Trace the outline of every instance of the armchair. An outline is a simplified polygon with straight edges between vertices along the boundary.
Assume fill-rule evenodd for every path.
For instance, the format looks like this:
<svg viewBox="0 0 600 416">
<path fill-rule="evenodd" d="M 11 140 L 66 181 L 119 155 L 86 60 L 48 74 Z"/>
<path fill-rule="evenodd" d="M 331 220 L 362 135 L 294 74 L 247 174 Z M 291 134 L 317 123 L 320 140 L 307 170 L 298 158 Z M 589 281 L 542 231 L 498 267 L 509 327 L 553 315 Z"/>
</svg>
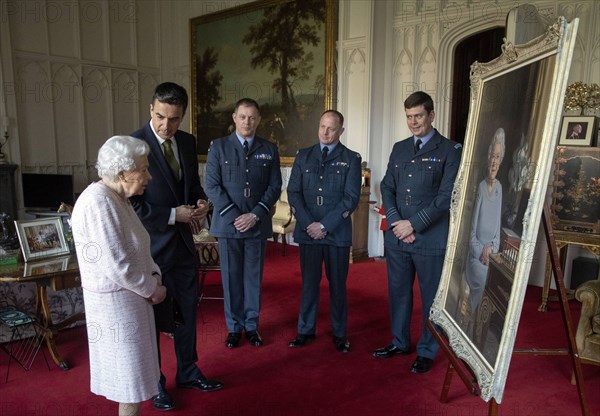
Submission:
<svg viewBox="0 0 600 416">
<path fill-rule="evenodd" d="M 582 362 L 590 364 L 600 365 L 600 279 L 584 282 L 575 292 L 576 299 L 582 303 L 581 313 L 575 336 L 578 351 Z"/>
<path fill-rule="evenodd" d="M 274 213 L 272 218 L 273 232 L 273 241 L 278 242 L 280 234 L 282 237 L 282 255 L 285 256 L 285 253 L 287 242 L 286 234 L 294 231 L 296 222 L 287 198 L 287 191 L 284 189 L 275 205 Z"/>
</svg>

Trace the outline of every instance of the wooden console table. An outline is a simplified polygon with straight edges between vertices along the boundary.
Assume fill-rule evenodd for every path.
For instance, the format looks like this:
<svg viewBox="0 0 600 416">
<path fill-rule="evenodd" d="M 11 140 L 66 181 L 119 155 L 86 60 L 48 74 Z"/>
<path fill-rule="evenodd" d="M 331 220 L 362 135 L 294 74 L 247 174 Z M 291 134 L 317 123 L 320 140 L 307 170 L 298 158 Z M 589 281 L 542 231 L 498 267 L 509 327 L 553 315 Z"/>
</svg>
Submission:
<svg viewBox="0 0 600 416">
<path fill-rule="evenodd" d="M 561 262 L 561 266 L 564 274 L 565 263 L 567 255 L 567 250 L 569 245 L 576 245 L 584 247 L 597 256 L 600 255 L 600 234 L 589 234 L 558 230 L 554 229 L 554 236 L 557 249 L 559 250 Z M 552 272 L 550 262 L 550 256 L 547 256 L 543 291 L 542 292 L 542 302 L 537 311 L 543 312 L 547 312 L 547 304 L 549 297 L 550 282 L 552 277 Z"/>
<path fill-rule="evenodd" d="M 36 284 L 36 317 L 43 327 L 45 340 L 52 358 L 57 365 L 64 370 L 68 370 L 69 366 L 59 353 L 55 345 L 54 334 L 60 329 L 84 318 L 84 313 L 75 315 L 57 325 L 53 324 L 47 298 L 47 287 L 56 291 L 81 286 L 77 259 L 75 255 L 67 256 L 55 257 L 33 262 L 20 262 L 16 264 L 0 266 L 0 282 L 32 282 Z"/>
</svg>

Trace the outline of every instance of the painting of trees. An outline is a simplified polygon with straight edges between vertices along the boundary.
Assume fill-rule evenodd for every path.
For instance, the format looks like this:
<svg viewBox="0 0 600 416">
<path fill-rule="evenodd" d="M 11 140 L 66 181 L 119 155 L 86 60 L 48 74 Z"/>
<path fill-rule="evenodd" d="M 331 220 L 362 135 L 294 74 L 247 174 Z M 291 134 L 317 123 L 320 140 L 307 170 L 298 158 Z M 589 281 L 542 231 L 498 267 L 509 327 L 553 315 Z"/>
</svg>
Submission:
<svg viewBox="0 0 600 416">
<path fill-rule="evenodd" d="M 336 28 L 337 0 L 261 0 L 190 19 L 191 34 L 192 130 L 198 140 L 198 152 L 202 157 L 206 154 L 210 140 L 230 134 L 233 127 L 231 116 L 235 103 L 242 98 L 256 99 L 261 108 L 262 121 L 256 134 L 277 144 L 283 163 L 291 164 L 298 149 L 315 141 L 320 113 L 333 101 L 334 69 L 333 62 Z"/>
<path fill-rule="evenodd" d="M 221 98 L 220 89 L 223 78 L 221 72 L 215 69 L 218 62 L 218 56 L 215 51 L 214 47 L 207 47 L 204 51 L 201 57 L 197 58 L 195 67 L 196 85 L 200 87 L 196 96 L 196 100 L 195 107 L 197 111 L 197 116 L 198 134 L 203 136 L 209 134 L 209 125 L 215 122 L 213 113 L 214 107 Z"/>
<path fill-rule="evenodd" d="M 301 80 L 307 80 L 312 72 L 314 56 L 311 52 L 305 52 L 305 45 L 317 46 L 321 40 L 318 30 L 325 22 L 325 2 L 321 0 L 306 0 L 291 2 L 276 6 L 266 8 L 262 20 L 249 28 L 247 35 L 243 39 L 243 43 L 251 46 L 252 59 L 251 64 L 253 68 L 264 67 L 277 76 L 273 81 L 273 89 L 281 94 L 281 103 L 282 111 L 289 117 L 293 117 L 296 110 L 296 105 L 294 91 L 295 82 Z"/>
</svg>

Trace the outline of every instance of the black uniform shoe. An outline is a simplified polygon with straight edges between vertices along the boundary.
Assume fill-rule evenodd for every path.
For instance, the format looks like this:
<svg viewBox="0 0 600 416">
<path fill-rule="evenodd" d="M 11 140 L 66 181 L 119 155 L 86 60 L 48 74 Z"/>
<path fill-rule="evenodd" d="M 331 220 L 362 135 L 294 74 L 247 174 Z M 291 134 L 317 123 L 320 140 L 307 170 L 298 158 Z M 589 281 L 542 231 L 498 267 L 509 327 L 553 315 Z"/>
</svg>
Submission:
<svg viewBox="0 0 600 416">
<path fill-rule="evenodd" d="M 433 360 L 425 357 L 419 356 L 418 355 L 416 359 L 413 364 L 412 363 L 411 372 L 415 373 L 419 373 L 419 374 L 427 372 L 430 370 L 433 363 Z"/>
<path fill-rule="evenodd" d="M 309 340 L 313 340 L 317 337 L 313 334 L 298 334 L 294 339 L 289 342 L 289 347 L 301 347 L 305 346 L 308 341 Z"/>
<path fill-rule="evenodd" d="M 173 400 L 165 389 L 159 386 L 159 393 L 152 397 L 152 404 L 155 409 L 161 411 L 168 411 L 174 409 L 175 405 Z"/>
<path fill-rule="evenodd" d="M 204 392 L 209 392 L 219 390 L 223 387 L 223 383 L 217 380 L 214 380 L 202 378 L 183 383 L 177 383 L 177 387 L 180 388 L 195 389 L 200 390 Z"/>
<path fill-rule="evenodd" d="M 238 348 L 241 337 L 241 333 L 229 333 L 226 339 L 225 344 L 227 348 Z"/>
<path fill-rule="evenodd" d="M 335 346 L 336 349 L 340 352 L 350 352 L 350 344 L 348 340 L 344 337 L 341 337 L 333 336 L 333 342 Z"/>
<path fill-rule="evenodd" d="M 263 340 L 258 331 L 248 331 L 247 333 L 246 331 L 246 336 L 249 341 L 250 344 L 254 346 L 259 347 L 263 345 Z"/>
<path fill-rule="evenodd" d="M 373 353 L 373 356 L 379 358 L 388 358 L 392 357 L 396 355 L 407 355 L 411 351 L 402 349 L 392 344 L 390 344 L 384 347 L 376 349 Z"/>
</svg>

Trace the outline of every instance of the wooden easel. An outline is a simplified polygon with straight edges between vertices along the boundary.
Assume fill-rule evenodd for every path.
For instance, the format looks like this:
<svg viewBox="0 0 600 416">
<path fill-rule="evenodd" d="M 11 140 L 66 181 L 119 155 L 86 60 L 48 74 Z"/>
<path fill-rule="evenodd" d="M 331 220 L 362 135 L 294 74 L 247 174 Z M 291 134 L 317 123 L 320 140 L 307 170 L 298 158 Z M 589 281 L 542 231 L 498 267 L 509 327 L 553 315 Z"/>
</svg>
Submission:
<svg viewBox="0 0 600 416">
<path fill-rule="evenodd" d="M 568 342 L 568 349 L 543 349 L 533 348 L 513 351 L 513 355 L 570 355 L 578 391 L 579 399 L 583 416 L 589 416 L 589 408 L 579 355 L 572 326 L 572 321 L 565 288 L 563 274 L 554 237 L 553 230 L 550 220 L 550 210 L 547 204 L 544 204 L 542 218 L 549 254 L 558 295 L 563 323 Z M 446 403 L 448 400 L 448 393 L 454 372 L 456 372 L 472 395 L 479 396 L 479 389 L 475 378 L 450 347 L 447 339 L 434 326 L 431 321 L 427 321 L 428 327 L 432 332 L 449 362 L 439 402 Z M 497 416 L 499 404 L 493 398 L 489 401 L 488 416 Z"/>
</svg>

